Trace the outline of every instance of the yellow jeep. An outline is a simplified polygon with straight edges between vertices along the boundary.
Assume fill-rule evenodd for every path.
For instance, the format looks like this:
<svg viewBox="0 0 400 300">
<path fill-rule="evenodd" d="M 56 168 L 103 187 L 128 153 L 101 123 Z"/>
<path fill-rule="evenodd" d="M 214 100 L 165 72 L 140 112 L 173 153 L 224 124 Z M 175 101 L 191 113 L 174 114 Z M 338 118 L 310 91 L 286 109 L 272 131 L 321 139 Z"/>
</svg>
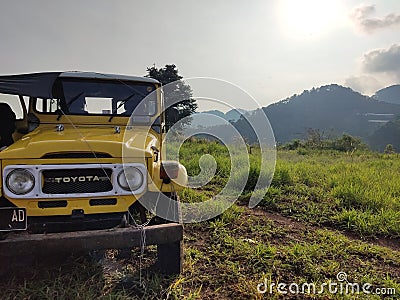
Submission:
<svg viewBox="0 0 400 300">
<path fill-rule="evenodd" d="M 159 249 L 159 259 L 162 269 L 170 274 L 181 271 L 182 225 L 174 223 L 157 224 L 149 223 L 145 209 L 139 202 L 154 198 L 160 191 L 176 199 L 176 192 L 187 179 L 186 169 L 177 162 L 163 162 L 162 149 L 164 130 L 164 107 L 160 83 L 152 78 L 80 72 L 50 72 L 7 76 L 0 76 L 0 164 L 1 168 L 0 221 L 0 258 L 15 255 L 28 249 L 33 253 L 44 250 L 74 252 L 99 249 L 120 248 L 139 246 L 143 242 L 140 238 L 145 232 L 147 244 L 157 244 Z M 139 227 L 133 215 L 139 211 L 141 222 L 149 226 Z"/>
</svg>

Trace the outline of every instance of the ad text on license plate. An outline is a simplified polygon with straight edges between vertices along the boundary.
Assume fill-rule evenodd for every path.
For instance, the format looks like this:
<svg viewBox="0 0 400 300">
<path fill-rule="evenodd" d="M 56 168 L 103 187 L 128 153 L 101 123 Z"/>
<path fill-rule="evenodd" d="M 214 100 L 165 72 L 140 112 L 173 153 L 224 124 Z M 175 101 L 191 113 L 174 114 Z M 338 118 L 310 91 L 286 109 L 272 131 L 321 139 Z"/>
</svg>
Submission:
<svg viewBox="0 0 400 300">
<path fill-rule="evenodd" d="M 0 232 L 3 231 L 7 231 L 26 230 L 27 226 L 27 221 L 26 212 L 25 208 L 18 208 L 12 207 L 14 208 L 0 208 Z"/>
</svg>

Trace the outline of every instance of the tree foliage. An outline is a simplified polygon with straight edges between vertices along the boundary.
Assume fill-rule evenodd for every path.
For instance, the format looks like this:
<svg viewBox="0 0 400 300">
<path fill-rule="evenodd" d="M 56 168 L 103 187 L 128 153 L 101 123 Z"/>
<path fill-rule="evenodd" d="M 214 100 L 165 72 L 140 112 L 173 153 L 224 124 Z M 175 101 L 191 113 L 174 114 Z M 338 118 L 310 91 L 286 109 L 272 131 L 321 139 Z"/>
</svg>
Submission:
<svg viewBox="0 0 400 300">
<path fill-rule="evenodd" d="M 167 65 L 163 68 L 157 68 L 154 66 L 147 68 L 147 77 L 150 77 L 160 81 L 163 86 L 168 85 L 168 87 L 164 91 L 164 95 L 165 107 L 168 107 L 165 112 L 166 118 L 166 124 L 167 130 L 179 120 L 184 119 L 178 129 L 180 129 L 185 125 L 189 125 L 192 119 L 191 119 L 190 115 L 194 113 L 197 108 L 197 104 L 193 97 L 192 89 L 188 84 L 183 81 L 183 77 L 179 75 L 177 67 L 173 64 Z M 181 101 L 172 105 L 171 104 L 177 99 L 184 99 Z"/>
<path fill-rule="evenodd" d="M 392 144 L 387 144 L 384 150 L 384 153 L 387 154 L 391 154 L 395 153 L 395 150 Z"/>
<path fill-rule="evenodd" d="M 336 150 L 344 152 L 349 152 L 354 151 L 358 149 L 360 150 L 365 149 L 366 146 L 364 145 L 360 139 L 347 134 L 343 134 L 340 138 L 335 139 L 333 142 L 333 149 Z"/>
<path fill-rule="evenodd" d="M 308 128 L 307 131 L 307 136 L 306 143 L 307 147 L 312 148 L 321 148 L 323 144 L 323 137 L 324 133 L 321 133 L 319 129 Z"/>
<path fill-rule="evenodd" d="M 352 152 L 358 150 L 364 151 L 368 149 L 367 145 L 362 142 L 361 139 L 347 134 L 343 134 L 342 136 L 331 139 L 327 139 L 323 137 L 323 133 L 318 130 L 309 128 L 308 135 L 307 139 L 303 141 L 296 139 L 289 143 L 282 145 L 281 148 L 287 150 L 305 149 L 328 150 L 334 150 L 342 152 Z"/>
</svg>

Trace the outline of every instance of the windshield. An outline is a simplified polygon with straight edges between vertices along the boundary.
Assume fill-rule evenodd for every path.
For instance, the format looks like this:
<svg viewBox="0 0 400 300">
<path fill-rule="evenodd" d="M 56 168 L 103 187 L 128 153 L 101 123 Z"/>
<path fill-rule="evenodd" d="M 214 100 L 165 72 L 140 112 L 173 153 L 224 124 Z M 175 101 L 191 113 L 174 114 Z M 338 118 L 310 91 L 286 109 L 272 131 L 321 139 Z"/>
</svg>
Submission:
<svg viewBox="0 0 400 300">
<path fill-rule="evenodd" d="M 156 115 L 157 103 L 156 93 L 150 94 L 157 89 L 155 85 L 147 83 L 137 83 L 117 81 L 103 80 L 96 81 L 68 78 L 56 82 L 54 89 L 54 94 L 57 99 L 39 99 L 36 103 L 36 111 L 48 113 L 53 113 L 60 109 L 64 114 L 85 115 L 91 114 L 116 116 L 114 115 L 130 116 L 136 108 L 135 115 L 148 116 Z M 146 100 L 141 103 L 144 98 Z M 139 102 L 141 104 L 138 108 Z"/>
</svg>

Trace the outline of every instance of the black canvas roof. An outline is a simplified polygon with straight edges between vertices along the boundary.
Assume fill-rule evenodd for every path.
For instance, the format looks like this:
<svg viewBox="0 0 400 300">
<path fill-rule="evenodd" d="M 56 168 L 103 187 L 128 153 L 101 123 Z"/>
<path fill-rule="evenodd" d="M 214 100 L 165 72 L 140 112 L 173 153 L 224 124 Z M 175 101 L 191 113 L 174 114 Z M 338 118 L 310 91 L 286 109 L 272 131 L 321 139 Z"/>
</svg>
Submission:
<svg viewBox="0 0 400 300">
<path fill-rule="evenodd" d="M 37 73 L 13 75 L 0 76 L 0 93 L 37 97 L 40 98 L 53 98 L 52 89 L 53 91 L 53 86 L 57 78 L 74 78 L 97 79 L 143 82 L 150 83 L 160 83 L 156 80 L 151 78 L 131 76 L 111 74 L 107 74 L 86 72 L 45 72 L 43 73 Z"/>
</svg>

